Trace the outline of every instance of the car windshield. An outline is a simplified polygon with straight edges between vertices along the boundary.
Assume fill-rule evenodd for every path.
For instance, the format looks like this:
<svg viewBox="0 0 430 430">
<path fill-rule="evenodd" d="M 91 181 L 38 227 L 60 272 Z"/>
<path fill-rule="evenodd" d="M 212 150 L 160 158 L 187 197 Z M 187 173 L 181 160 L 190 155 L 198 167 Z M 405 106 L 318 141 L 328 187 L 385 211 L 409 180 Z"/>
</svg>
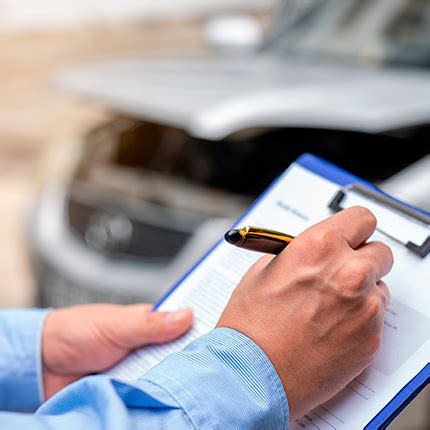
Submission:
<svg viewBox="0 0 430 430">
<path fill-rule="evenodd" d="M 272 48 L 284 53 L 318 57 L 336 57 L 349 61 L 355 61 L 386 65 L 416 66 L 430 69 L 430 0 L 307 0 L 307 8 L 297 19 L 294 25 L 289 25 L 288 29 L 274 39 Z M 288 22 L 287 17 L 289 8 L 285 4 L 282 9 L 284 22 Z M 278 18 L 278 28 L 281 24 L 282 18 Z M 286 4 L 295 2 L 286 0 Z"/>
</svg>

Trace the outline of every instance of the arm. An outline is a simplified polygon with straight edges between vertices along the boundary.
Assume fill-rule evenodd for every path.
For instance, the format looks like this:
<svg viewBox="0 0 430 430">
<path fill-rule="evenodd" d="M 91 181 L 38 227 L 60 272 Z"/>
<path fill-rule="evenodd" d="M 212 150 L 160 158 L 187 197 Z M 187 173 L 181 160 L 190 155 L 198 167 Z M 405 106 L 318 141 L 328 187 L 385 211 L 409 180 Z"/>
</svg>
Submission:
<svg viewBox="0 0 430 430">
<path fill-rule="evenodd" d="M 2 427 L 10 430 L 21 429 L 26 425 L 33 430 L 53 428 L 70 429 L 85 428 L 109 430 L 173 428 L 178 430 L 187 429 L 263 428 L 268 430 L 286 428 L 288 421 L 288 408 L 282 385 L 272 365 L 260 348 L 247 337 L 230 329 L 218 329 L 192 343 L 180 353 L 173 354 L 138 380 L 128 383 L 120 382 L 106 376 L 92 376 L 79 380 L 49 400 L 33 415 L 0 413 Z"/>
<path fill-rule="evenodd" d="M 219 329 L 199 339 L 183 351 L 170 356 L 140 379 L 128 384 L 100 376 L 82 379 L 59 393 L 40 408 L 36 416 L 0 415 L 0 421 L 9 420 L 7 428 L 22 428 L 27 421 L 34 429 L 47 427 L 121 429 L 140 428 L 282 428 L 287 426 L 288 416 L 285 391 L 288 395 L 291 419 L 297 418 L 333 396 L 370 364 L 380 347 L 384 313 L 389 299 L 388 289 L 381 280 L 390 270 L 393 263 L 389 248 L 378 242 L 365 243 L 375 229 L 376 220 L 368 210 L 356 207 L 344 211 L 308 229 L 277 257 L 260 259 L 246 274 L 234 292 L 218 324 Z M 136 348 L 145 344 L 171 340 L 185 332 L 191 324 L 191 314 L 180 310 L 179 314 L 151 312 L 141 306 L 118 307 L 105 305 L 96 310 L 96 306 L 78 307 L 53 312 L 47 319 L 43 335 L 42 350 L 45 391 L 54 393 L 70 382 L 90 373 L 107 368 Z"/>
</svg>

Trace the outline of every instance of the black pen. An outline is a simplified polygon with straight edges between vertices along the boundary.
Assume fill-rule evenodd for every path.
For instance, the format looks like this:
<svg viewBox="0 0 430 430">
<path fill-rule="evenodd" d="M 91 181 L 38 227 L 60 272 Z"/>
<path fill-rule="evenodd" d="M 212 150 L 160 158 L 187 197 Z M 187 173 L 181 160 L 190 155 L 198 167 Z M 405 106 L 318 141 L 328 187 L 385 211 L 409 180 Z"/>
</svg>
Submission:
<svg viewBox="0 0 430 430">
<path fill-rule="evenodd" d="M 294 238 L 295 237 L 281 232 L 272 230 L 249 226 L 247 226 L 240 229 L 229 230 L 224 237 L 227 242 L 238 247 L 263 253 L 274 254 L 278 254 L 286 248 L 291 243 Z"/>
</svg>

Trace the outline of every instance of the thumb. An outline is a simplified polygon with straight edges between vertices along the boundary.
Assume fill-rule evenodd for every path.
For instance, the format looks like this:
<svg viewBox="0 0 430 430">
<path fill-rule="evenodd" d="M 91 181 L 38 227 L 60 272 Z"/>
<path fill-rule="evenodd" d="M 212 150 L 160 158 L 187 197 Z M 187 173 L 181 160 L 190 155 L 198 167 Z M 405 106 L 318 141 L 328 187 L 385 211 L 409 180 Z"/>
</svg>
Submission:
<svg viewBox="0 0 430 430">
<path fill-rule="evenodd" d="M 171 312 L 153 312 L 149 310 L 147 305 L 133 305 L 123 307 L 120 312 L 120 324 L 118 324 L 117 338 L 117 342 L 127 349 L 133 349 L 150 344 L 157 344 L 171 341 L 178 338 L 187 332 L 192 325 L 193 319 L 193 314 L 191 309 L 183 309 Z"/>
</svg>

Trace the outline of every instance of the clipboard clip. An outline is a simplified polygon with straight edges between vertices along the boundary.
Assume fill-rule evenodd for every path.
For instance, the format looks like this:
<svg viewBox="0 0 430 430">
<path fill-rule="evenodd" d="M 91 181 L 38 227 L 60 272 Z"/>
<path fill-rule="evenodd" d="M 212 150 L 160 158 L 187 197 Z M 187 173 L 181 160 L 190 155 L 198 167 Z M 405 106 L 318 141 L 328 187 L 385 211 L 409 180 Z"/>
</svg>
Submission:
<svg viewBox="0 0 430 430">
<path fill-rule="evenodd" d="M 408 232 L 408 228 L 397 228 L 402 231 L 402 237 L 395 233 L 395 228 L 390 231 L 387 229 L 379 226 L 380 218 L 378 217 L 378 225 L 376 230 L 401 244 L 422 258 L 425 258 L 430 252 L 430 217 L 414 208 L 407 206 L 377 191 L 361 185 L 355 184 L 346 187 L 338 191 L 330 202 L 328 206 L 332 211 L 336 213 L 350 206 L 345 205 L 342 208 L 341 203 L 345 203 L 349 196 L 354 195 L 355 200 L 369 202 L 368 209 L 379 208 L 382 216 L 385 211 L 393 220 L 393 213 L 395 213 L 402 219 L 412 221 L 415 230 L 420 230 L 420 234 L 414 234 L 414 239 L 405 236 Z M 418 239 L 423 242 L 417 242 Z"/>
</svg>

